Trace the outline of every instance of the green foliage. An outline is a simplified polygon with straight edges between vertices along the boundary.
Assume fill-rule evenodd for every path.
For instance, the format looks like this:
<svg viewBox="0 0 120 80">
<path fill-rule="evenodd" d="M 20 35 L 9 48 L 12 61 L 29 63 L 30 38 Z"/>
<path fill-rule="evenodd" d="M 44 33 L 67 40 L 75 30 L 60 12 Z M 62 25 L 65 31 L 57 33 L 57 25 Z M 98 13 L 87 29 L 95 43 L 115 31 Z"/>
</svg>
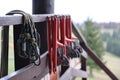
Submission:
<svg viewBox="0 0 120 80">
<path fill-rule="evenodd" d="M 114 40 L 120 40 L 120 28 L 119 28 L 115 30 L 114 31 L 112 37 Z"/>
<path fill-rule="evenodd" d="M 108 41 L 112 38 L 111 37 L 110 33 L 106 32 L 105 31 L 102 35 L 102 40 L 107 42 Z"/>
<path fill-rule="evenodd" d="M 120 56 L 120 42 L 117 40 L 110 40 L 109 42 L 108 40 L 107 47 L 107 51 L 108 51 L 118 56 Z"/>
<path fill-rule="evenodd" d="M 107 42 L 107 51 L 112 53 L 113 54 L 118 55 L 116 56 L 120 56 L 120 28 L 119 28 L 115 30 L 114 30 L 113 34 L 109 40 Z"/>
<path fill-rule="evenodd" d="M 102 58 L 104 54 L 104 51 L 103 44 L 100 32 L 99 28 L 96 26 L 94 26 L 94 22 L 93 24 L 92 20 L 88 19 L 87 21 L 85 21 L 84 25 L 85 23 L 85 28 L 82 32 L 85 37 L 87 42 L 89 46 L 96 54 L 102 61 L 103 59 Z M 90 71 L 91 73 L 93 69 L 99 70 L 100 69 L 91 58 L 88 58 L 87 63 L 90 69 Z"/>
</svg>

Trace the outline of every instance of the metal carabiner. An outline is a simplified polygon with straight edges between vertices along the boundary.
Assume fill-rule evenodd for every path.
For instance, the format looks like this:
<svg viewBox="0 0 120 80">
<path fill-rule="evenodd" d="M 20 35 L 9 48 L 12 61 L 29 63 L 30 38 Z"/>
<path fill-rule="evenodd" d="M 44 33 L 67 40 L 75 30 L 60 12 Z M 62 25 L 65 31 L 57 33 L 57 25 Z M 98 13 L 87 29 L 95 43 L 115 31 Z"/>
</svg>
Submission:
<svg viewBox="0 0 120 80">
<path fill-rule="evenodd" d="M 20 35 L 23 35 L 23 37 L 20 37 L 17 41 L 17 45 L 18 55 L 21 57 L 26 59 L 27 57 L 28 59 L 28 54 L 25 52 L 27 52 L 26 49 L 26 38 L 25 40 L 24 35 L 22 34 Z"/>
</svg>

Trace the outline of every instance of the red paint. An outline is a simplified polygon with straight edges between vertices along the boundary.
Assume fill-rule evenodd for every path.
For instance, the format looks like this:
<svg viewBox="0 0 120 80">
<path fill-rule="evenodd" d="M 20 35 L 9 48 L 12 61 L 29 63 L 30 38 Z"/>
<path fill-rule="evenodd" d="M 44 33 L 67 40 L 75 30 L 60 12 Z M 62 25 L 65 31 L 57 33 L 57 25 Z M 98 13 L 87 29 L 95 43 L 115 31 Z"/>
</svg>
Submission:
<svg viewBox="0 0 120 80">
<path fill-rule="evenodd" d="M 48 17 L 48 46 L 49 60 L 49 65 L 50 73 L 52 72 L 56 72 L 57 70 L 57 63 L 58 65 L 57 60 L 57 48 L 59 47 L 63 47 L 64 53 L 65 56 L 66 54 L 66 44 L 70 46 L 72 41 L 74 40 L 72 37 L 72 24 L 70 16 L 51 16 L 53 17 Z"/>
</svg>

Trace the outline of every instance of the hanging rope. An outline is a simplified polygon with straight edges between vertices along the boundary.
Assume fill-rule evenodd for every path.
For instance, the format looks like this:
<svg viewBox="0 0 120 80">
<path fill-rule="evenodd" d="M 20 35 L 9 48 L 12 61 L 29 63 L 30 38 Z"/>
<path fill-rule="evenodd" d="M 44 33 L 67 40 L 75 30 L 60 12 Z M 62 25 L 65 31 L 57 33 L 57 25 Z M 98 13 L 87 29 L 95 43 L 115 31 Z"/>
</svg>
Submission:
<svg viewBox="0 0 120 80">
<path fill-rule="evenodd" d="M 40 42 L 39 44 L 40 40 L 40 35 L 37 31 L 35 27 L 34 22 L 32 20 L 32 16 L 31 18 L 30 14 L 24 12 L 19 10 L 14 10 L 10 12 L 9 11 L 8 15 L 19 14 L 21 14 L 23 16 L 22 20 L 23 18 L 22 22 L 23 20 L 23 26 L 25 26 L 21 28 L 21 32 L 19 36 L 19 40 L 18 38 L 17 43 L 18 54 L 19 56 L 26 59 L 27 58 L 29 59 L 32 64 L 33 62 L 36 66 L 40 65 L 41 62 L 40 57 L 40 48 L 39 50 L 40 46 Z"/>
</svg>

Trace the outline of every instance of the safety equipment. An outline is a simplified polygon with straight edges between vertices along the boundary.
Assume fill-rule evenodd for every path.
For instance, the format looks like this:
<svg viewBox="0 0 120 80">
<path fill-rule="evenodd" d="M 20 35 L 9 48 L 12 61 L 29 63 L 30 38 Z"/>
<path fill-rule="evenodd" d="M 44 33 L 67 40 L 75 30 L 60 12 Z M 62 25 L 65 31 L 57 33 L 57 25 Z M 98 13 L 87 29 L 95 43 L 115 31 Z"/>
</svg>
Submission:
<svg viewBox="0 0 120 80">
<path fill-rule="evenodd" d="M 32 64 L 33 62 L 36 66 L 40 65 L 41 62 L 40 57 L 40 35 L 37 31 L 35 27 L 33 20 L 32 22 L 32 17 L 30 16 L 31 15 L 23 11 L 19 10 L 14 10 L 12 11 L 11 11 L 7 14 L 10 15 L 16 14 L 20 14 L 22 15 L 22 19 L 23 25 L 25 27 L 21 27 L 21 32 L 19 36 L 19 39 L 17 41 L 17 47 L 19 56 L 23 58 L 27 58 L 29 59 Z"/>
<path fill-rule="evenodd" d="M 55 16 L 47 17 L 48 29 L 48 47 L 49 63 L 49 69 L 50 73 L 52 72 L 56 72 L 57 70 L 57 65 L 68 66 L 69 66 L 69 58 L 74 58 L 78 57 L 76 58 L 80 57 L 80 56 L 82 52 L 82 48 L 79 44 L 79 42 L 77 42 L 76 38 L 73 38 L 72 35 L 72 24 L 70 16 L 66 15 L 68 16 L 62 15 L 63 16 L 56 15 Z"/>
</svg>

